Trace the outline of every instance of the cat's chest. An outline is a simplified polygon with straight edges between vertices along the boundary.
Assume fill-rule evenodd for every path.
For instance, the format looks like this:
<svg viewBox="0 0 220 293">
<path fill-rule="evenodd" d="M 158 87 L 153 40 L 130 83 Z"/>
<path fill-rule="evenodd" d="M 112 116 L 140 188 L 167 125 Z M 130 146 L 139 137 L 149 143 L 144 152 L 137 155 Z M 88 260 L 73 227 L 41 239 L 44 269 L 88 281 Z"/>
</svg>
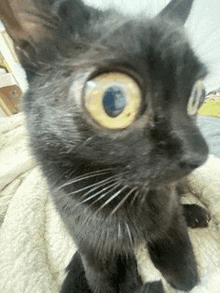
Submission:
<svg viewBox="0 0 220 293">
<path fill-rule="evenodd" d="M 82 206 L 76 208 L 76 204 L 65 208 L 61 208 L 60 201 L 58 207 L 65 222 L 78 247 L 86 246 L 105 253 L 119 253 L 122 251 L 131 251 L 143 241 L 148 241 L 158 236 L 166 230 L 172 217 L 173 209 L 175 205 L 175 202 L 172 195 L 161 194 L 162 198 L 158 199 L 156 197 L 147 199 L 140 204 L 127 208 L 122 207 L 113 215 L 95 211 L 88 207 Z"/>
</svg>

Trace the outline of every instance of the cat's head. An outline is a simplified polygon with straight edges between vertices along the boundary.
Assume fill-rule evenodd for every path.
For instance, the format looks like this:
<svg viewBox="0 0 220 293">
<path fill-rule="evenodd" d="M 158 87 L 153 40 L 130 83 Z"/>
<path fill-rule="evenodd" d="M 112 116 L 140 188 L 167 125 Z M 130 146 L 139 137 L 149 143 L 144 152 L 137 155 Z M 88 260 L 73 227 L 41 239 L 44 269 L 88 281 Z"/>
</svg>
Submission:
<svg viewBox="0 0 220 293">
<path fill-rule="evenodd" d="M 110 168 L 121 174 L 121 179 L 129 185 L 143 184 L 155 187 L 179 179 L 201 165 L 207 158 L 207 146 L 194 122 L 192 115 L 197 111 L 198 97 L 204 93 L 200 82 L 206 75 L 206 68 L 194 53 L 184 32 L 183 26 L 189 14 L 193 1 L 174 0 L 158 15 L 152 19 L 125 16 L 113 10 L 103 12 L 85 5 L 79 0 L 49 0 L 45 1 L 25 0 L 0 0 L 0 14 L 4 24 L 13 41 L 21 63 L 26 71 L 29 84 L 29 89 L 24 98 L 24 107 L 31 136 L 32 148 L 49 176 L 65 169 L 80 174 Z"/>
</svg>

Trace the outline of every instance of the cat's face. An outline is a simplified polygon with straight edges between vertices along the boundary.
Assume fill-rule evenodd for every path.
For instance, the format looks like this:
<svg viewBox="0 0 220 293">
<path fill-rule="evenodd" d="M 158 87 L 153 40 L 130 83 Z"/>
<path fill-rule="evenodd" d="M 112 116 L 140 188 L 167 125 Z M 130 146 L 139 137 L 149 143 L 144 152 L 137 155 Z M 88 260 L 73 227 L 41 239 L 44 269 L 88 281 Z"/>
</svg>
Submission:
<svg viewBox="0 0 220 293">
<path fill-rule="evenodd" d="M 194 86 L 199 87 L 198 81 L 205 77 L 206 69 L 193 52 L 180 24 L 168 18 L 171 14 L 166 10 L 159 16 L 151 20 L 128 18 L 113 11 L 103 12 L 96 11 L 73 1 L 54 1 L 53 6 L 45 5 L 38 14 L 33 5 L 30 10 L 32 15 L 23 8 L 26 14 L 21 15 L 19 21 L 31 19 L 30 23 L 23 28 L 24 38 L 14 39 L 20 59 L 28 75 L 30 87 L 24 99 L 24 106 L 29 126 L 33 150 L 47 171 L 52 174 L 56 168 L 74 170 L 77 175 L 107 168 L 114 168 L 114 173 L 119 173 L 122 181 L 131 186 L 144 185 L 154 188 L 177 180 L 186 175 L 204 162 L 207 156 L 207 146 L 195 124 L 189 110 L 189 103 L 192 103 L 192 93 Z M 76 9 L 78 18 L 74 18 Z"/>
</svg>

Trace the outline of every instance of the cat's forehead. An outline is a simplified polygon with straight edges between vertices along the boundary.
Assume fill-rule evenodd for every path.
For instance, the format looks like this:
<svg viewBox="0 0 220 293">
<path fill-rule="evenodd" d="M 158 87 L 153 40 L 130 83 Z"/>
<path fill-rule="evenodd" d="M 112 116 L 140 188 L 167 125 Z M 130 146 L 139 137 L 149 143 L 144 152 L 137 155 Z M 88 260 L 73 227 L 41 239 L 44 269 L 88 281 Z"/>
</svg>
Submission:
<svg viewBox="0 0 220 293">
<path fill-rule="evenodd" d="M 133 66 L 140 75 L 145 71 L 151 70 L 156 75 L 173 75 L 184 68 L 187 68 L 189 78 L 194 77 L 193 83 L 196 79 L 201 66 L 190 47 L 184 32 L 183 26 L 189 13 L 192 3 L 185 7 L 182 1 L 173 1 L 155 17 L 148 19 L 142 16 L 130 16 L 113 10 L 100 11 L 86 6 L 80 1 L 38 1 L 28 2 L 26 7 L 24 0 L 13 0 L 13 6 L 5 6 L 3 10 L 5 17 L 4 21 L 15 42 L 15 46 L 22 64 L 26 71 L 29 82 L 38 75 L 39 70 L 45 72 L 55 66 L 58 71 L 63 65 L 78 69 L 80 67 L 105 67 L 108 71 L 108 64 L 113 63 L 120 65 Z M 7 18 L 8 12 L 14 12 L 13 20 Z M 19 23 L 20 27 L 15 31 L 14 22 Z M 18 5 L 21 1 L 22 5 Z"/>
<path fill-rule="evenodd" d="M 190 46 L 183 28 L 172 22 L 163 18 L 159 18 L 155 19 L 130 17 L 122 15 L 114 11 L 110 11 L 105 17 L 92 22 L 87 33 L 91 41 L 91 46 L 87 52 L 82 55 L 84 62 L 87 58 L 95 65 L 108 68 L 111 64 L 116 64 L 116 67 L 124 64 L 136 69 L 138 73 L 142 75 L 150 71 L 156 75 L 166 76 L 173 77 L 185 69 L 187 72 L 189 81 L 192 77 L 191 85 L 198 78 L 197 74 L 203 75 L 203 66 L 198 60 Z"/>
<path fill-rule="evenodd" d="M 131 48 L 133 52 L 142 50 L 144 45 L 150 45 L 150 43 L 157 43 L 157 49 L 165 42 L 168 47 L 175 43 L 175 47 L 172 47 L 173 50 L 178 49 L 178 50 L 186 44 L 188 43 L 185 33 L 183 28 L 179 26 L 175 23 L 170 21 L 163 18 L 152 19 L 145 17 L 130 17 L 123 15 L 119 14 L 115 11 L 111 11 L 106 17 L 99 19 L 95 22 L 92 22 L 90 27 L 89 32 L 92 31 L 97 34 L 97 38 L 95 41 L 102 44 L 106 44 L 112 47 L 119 45 L 118 50 L 125 49 L 128 53 Z"/>
</svg>

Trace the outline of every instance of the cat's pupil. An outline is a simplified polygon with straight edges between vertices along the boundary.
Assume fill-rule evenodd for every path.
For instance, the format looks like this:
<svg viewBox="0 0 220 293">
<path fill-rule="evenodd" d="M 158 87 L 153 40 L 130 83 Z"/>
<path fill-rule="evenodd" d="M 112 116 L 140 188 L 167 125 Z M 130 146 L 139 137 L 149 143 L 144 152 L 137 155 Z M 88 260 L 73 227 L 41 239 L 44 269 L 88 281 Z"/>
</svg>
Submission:
<svg viewBox="0 0 220 293">
<path fill-rule="evenodd" d="M 111 117 L 116 117 L 123 112 L 124 109 L 126 105 L 127 100 L 125 92 L 118 86 L 111 86 L 104 92 L 103 99 L 103 106 L 105 110 L 106 113 Z"/>
</svg>

